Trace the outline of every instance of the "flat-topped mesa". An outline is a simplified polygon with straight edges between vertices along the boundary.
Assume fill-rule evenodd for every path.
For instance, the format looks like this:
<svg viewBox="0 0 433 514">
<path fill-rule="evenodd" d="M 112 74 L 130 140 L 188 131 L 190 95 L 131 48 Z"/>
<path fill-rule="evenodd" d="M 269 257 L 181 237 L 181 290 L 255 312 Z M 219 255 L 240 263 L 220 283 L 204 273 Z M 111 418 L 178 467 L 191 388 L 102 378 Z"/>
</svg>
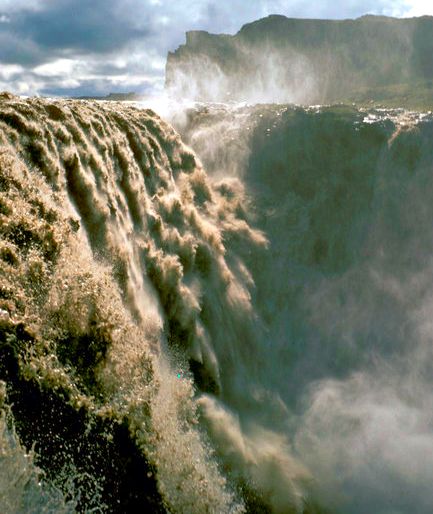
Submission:
<svg viewBox="0 0 433 514">
<path fill-rule="evenodd" d="M 348 100 L 360 95 L 376 98 L 392 89 L 394 94 L 401 94 L 399 88 L 405 85 L 432 88 L 429 82 L 433 77 L 433 17 L 428 16 L 406 19 L 367 15 L 354 20 L 325 20 L 288 18 L 278 15 L 273 15 L 243 26 L 239 32 L 233 36 L 224 34 L 216 35 L 201 31 L 186 32 L 186 43 L 168 54 L 166 70 L 166 87 L 174 96 L 207 101 L 225 101 L 317 103 Z"/>
<path fill-rule="evenodd" d="M 190 31 L 186 32 L 186 45 L 191 46 L 197 46 L 204 40 L 210 36 L 210 35 L 207 31 L 195 30 L 194 31 Z"/>
</svg>

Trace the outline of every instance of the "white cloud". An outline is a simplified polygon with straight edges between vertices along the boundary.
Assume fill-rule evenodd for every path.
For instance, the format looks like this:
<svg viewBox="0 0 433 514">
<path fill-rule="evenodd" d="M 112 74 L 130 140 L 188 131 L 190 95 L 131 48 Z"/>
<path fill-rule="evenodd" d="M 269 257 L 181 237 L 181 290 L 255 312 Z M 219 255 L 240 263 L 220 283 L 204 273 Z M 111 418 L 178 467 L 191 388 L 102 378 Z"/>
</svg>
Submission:
<svg viewBox="0 0 433 514">
<path fill-rule="evenodd" d="M 71 59 L 55 59 L 57 60 L 36 67 L 32 70 L 35 74 L 43 77 L 52 77 L 64 75 L 69 75 L 73 72 L 78 71 L 76 70 L 80 65 L 81 63 L 75 60 Z"/>
<path fill-rule="evenodd" d="M 0 67 L 0 79 L 3 80 L 9 80 L 18 75 L 24 72 L 24 68 L 22 66 L 14 64 L 2 64 Z"/>
<path fill-rule="evenodd" d="M 44 0 L 0 0 L 0 11 L 4 13 L 12 14 L 20 11 L 24 9 L 28 11 L 37 11 L 41 9 L 43 5 Z"/>
<path fill-rule="evenodd" d="M 429 15 L 433 15 L 433 2 L 430 0 L 406 0 L 404 8 L 404 16 L 416 16 Z"/>
</svg>

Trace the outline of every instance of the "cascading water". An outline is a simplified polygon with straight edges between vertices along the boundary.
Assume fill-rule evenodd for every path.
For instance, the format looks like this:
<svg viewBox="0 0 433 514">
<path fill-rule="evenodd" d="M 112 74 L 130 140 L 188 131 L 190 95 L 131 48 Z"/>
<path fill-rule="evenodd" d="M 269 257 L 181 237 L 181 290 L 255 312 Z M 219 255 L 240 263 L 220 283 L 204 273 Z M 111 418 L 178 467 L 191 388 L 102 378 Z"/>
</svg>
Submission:
<svg viewBox="0 0 433 514">
<path fill-rule="evenodd" d="M 252 300 L 255 314 L 266 327 L 257 342 L 264 351 L 258 363 L 252 352 L 248 373 L 252 395 L 261 402 L 248 413 L 248 402 L 236 404 L 235 411 L 243 422 L 242 441 L 246 441 L 251 424 L 257 447 L 253 460 L 261 474 L 255 481 L 259 490 L 266 491 L 273 510 L 287 513 L 289 502 L 287 472 L 291 468 L 284 457 L 292 454 L 311 474 L 307 489 L 333 512 L 430 512 L 433 500 L 429 490 L 432 475 L 431 461 L 421 456 L 430 454 L 433 442 L 431 418 L 431 261 L 433 242 L 430 224 L 433 162 L 431 116 L 401 111 L 364 111 L 343 107 L 298 109 L 269 106 L 244 107 L 200 106 L 185 118 L 172 118 L 185 140 L 198 152 L 211 176 L 219 177 L 225 170 L 241 179 L 250 200 L 248 222 L 265 234 L 270 244 L 262 259 L 243 257 L 256 288 Z M 257 458 L 263 448 L 275 458 L 271 470 Z M 216 419 L 214 429 L 218 435 L 228 429 Z M 226 439 L 221 439 L 220 452 L 231 453 Z"/>
<path fill-rule="evenodd" d="M 147 504 L 157 511 L 169 508 L 177 512 L 237 511 L 236 502 L 209 453 L 208 442 L 198 429 L 194 393 L 188 359 L 195 363 L 194 372 L 218 386 L 218 368 L 201 315 L 201 305 L 220 296 L 221 303 L 238 300 L 229 292 L 236 289 L 237 279 L 226 263 L 222 238 L 225 224 L 233 231 L 241 224 L 241 237 L 254 242 L 255 234 L 235 217 L 236 200 L 225 199 L 210 187 L 206 175 L 172 129 L 153 114 L 130 108 L 93 105 L 89 103 L 48 103 L 38 100 L 5 100 L 1 107 L 2 233 L 2 374 L 17 433 L 29 448 L 35 443 L 36 461 L 56 483 L 76 472 L 78 508 L 125 512 Z M 100 482 L 99 497 L 88 497 L 94 484 Z M 168 357 L 168 346 L 177 357 Z"/>
<path fill-rule="evenodd" d="M 12 512 L 32 512 L 32 503 L 45 512 L 203 512 L 352 513 L 431 512 L 433 468 L 428 456 L 433 448 L 431 420 L 430 326 L 433 235 L 430 229 L 433 153 L 430 147 L 433 125 L 431 117 L 396 111 L 370 113 L 342 107 L 305 109 L 280 106 L 198 105 L 166 115 L 205 166 L 167 123 L 142 106 L 113 103 L 4 99 L 0 102 L 0 356 L 0 378 L 4 384 L 1 444 L 0 497 Z M 24 478 L 14 489 L 4 486 L 13 472 Z"/>
</svg>

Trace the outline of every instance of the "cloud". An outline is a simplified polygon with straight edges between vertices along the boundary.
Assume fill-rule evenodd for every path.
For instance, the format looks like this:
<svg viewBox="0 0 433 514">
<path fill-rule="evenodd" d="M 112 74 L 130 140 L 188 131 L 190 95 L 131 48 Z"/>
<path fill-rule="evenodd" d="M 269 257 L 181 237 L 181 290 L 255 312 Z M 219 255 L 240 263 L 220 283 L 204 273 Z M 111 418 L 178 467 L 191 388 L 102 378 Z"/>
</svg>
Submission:
<svg viewBox="0 0 433 514">
<path fill-rule="evenodd" d="M 140 17 L 138 23 L 131 13 L 120 8 L 121 4 L 112 0 L 98 0 L 79 2 L 72 0 L 49 0 L 44 4 L 44 8 L 36 10 L 25 9 L 14 14 L 11 20 L 14 31 L 23 34 L 41 48 L 52 52 L 72 51 L 88 53 L 102 53 L 123 49 L 130 41 L 146 37 L 148 33 L 146 20 Z"/>
<path fill-rule="evenodd" d="M 323 0 L 319 2 L 306 2 L 302 0 L 298 0 L 290 3 L 284 0 L 270 0 L 262 2 L 266 5 L 268 15 L 273 12 L 295 17 L 322 18 L 333 18 L 337 19 L 354 18 L 367 14 L 372 14 L 393 16 L 397 16 L 401 15 L 401 6 L 405 3 L 404 0 L 367 0 L 363 1 L 355 0 L 348 0 L 343 3 L 330 0 Z"/>
<path fill-rule="evenodd" d="M 404 4 L 403 16 L 416 16 L 429 15 L 433 15 L 433 3 L 429 0 L 407 0 Z"/>
<path fill-rule="evenodd" d="M 112 91 L 136 89 L 141 92 L 161 87 L 164 67 L 161 53 L 156 53 L 148 44 L 151 34 L 151 18 L 138 0 L 118 2 L 111 0 L 100 0 L 77 2 L 70 0 L 49 0 L 43 3 L 20 2 L 16 5 L 4 0 L 0 0 L 0 52 L 0 67 L 18 65 L 23 67 L 21 75 L 2 85 L 15 92 L 29 94 L 72 94 L 106 94 Z M 159 84 L 155 84 L 155 75 L 159 75 Z M 28 87 L 22 85 L 27 81 Z"/>
<path fill-rule="evenodd" d="M 296 439 L 297 450 L 314 470 L 322 489 L 321 496 L 327 498 L 328 504 L 343 507 L 344 512 L 359 514 L 374 512 L 378 514 L 398 513 L 415 511 L 420 514 L 430 513 L 433 499 L 431 487 L 431 479 L 433 472 L 433 463 L 427 456 L 433 452 L 433 438 L 431 428 L 431 388 L 427 384 L 423 390 L 417 390 L 419 397 L 411 397 L 402 385 L 406 378 L 386 377 L 381 369 L 382 377 L 359 374 L 346 381 L 329 380 L 318 387 L 310 407 L 303 418 L 303 422 Z"/>
</svg>

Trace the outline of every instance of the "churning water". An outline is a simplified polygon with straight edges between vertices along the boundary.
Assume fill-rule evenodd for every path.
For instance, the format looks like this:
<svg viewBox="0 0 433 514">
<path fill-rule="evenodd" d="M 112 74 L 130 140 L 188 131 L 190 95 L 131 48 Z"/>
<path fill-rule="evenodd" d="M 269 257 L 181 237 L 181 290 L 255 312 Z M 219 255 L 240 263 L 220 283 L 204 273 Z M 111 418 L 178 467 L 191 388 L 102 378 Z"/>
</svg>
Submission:
<svg viewBox="0 0 433 514">
<path fill-rule="evenodd" d="M 144 106 L 106 102 L 25 100 L 4 96 L 0 104 L 0 375 L 2 381 L 0 439 L 0 501 L 5 512 L 133 512 L 214 513 L 259 512 L 292 513 L 430 513 L 433 505 L 432 354 L 433 284 L 433 172 L 433 117 L 400 111 L 365 111 L 341 107 L 318 107 L 195 105 L 163 113 L 176 130 Z"/>
</svg>

